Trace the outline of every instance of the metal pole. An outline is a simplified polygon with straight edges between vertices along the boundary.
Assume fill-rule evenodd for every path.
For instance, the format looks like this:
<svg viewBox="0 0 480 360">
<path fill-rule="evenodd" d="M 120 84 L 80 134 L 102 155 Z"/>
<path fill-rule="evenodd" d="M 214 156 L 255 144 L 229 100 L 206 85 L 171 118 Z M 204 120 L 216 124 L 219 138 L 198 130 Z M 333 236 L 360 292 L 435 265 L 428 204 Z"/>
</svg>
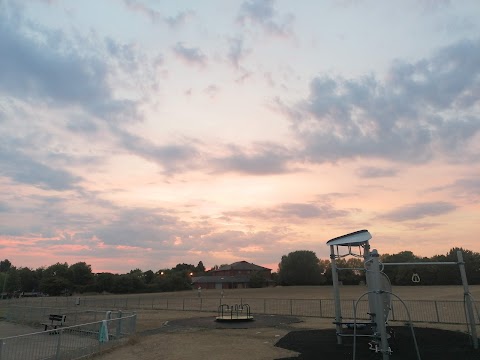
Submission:
<svg viewBox="0 0 480 360">
<path fill-rule="evenodd" d="M 335 249 L 333 245 L 330 245 L 330 250 L 331 254 L 330 254 L 332 274 L 332 279 L 334 292 L 335 310 L 335 318 L 337 338 L 337 344 L 342 344 L 342 339 L 340 335 L 338 335 L 342 333 L 342 327 L 341 323 L 342 319 L 341 309 L 340 296 L 338 282 L 338 273 L 336 265 L 335 256 Z"/>
<path fill-rule="evenodd" d="M 478 339 L 476 330 L 476 326 L 471 297 L 470 296 L 469 287 L 466 274 L 462 251 L 458 250 L 457 253 L 458 263 L 460 270 L 461 277 L 464 290 L 465 303 L 467 312 L 467 319 L 469 330 L 472 340 L 474 349 L 478 349 Z"/>
<path fill-rule="evenodd" d="M 373 281 L 374 295 L 374 306 L 375 312 L 374 316 L 376 325 L 376 329 L 375 333 L 380 332 L 381 347 L 381 351 L 383 360 L 389 360 L 389 348 L 386 329 L 384 314 L 382 297 L 383 291 L 380 284 L 380 273 L 379 254 L 375 248 L 370 254 L 372 260 L 372 264 L 371 268 L 372 274 L 371 280 Z"/>
<path fill-rule="evenodd" d="M 417 266 L 418 265 L 458 265 L 458 263 L 456 262 L 415 262 L 395 263 L 385 263 L 384 261 L 383 265 L 386 266 L 413 265 Z"/>
</svg>

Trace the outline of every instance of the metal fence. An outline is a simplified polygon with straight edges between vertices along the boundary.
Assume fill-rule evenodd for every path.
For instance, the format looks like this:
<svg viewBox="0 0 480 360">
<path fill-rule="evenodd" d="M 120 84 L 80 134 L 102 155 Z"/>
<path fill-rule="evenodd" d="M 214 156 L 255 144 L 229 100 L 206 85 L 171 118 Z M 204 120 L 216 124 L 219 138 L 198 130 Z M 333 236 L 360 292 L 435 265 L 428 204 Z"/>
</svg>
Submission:
<svg viewBox="0 0 480 360">
<path fill-rule="evenodd" d="M 125 338 L 135 333 L 136 319 L 136 314 L 129 315 L 129 316 L 65 327 L 61 327 L 57 329 L 0 339 L 0 360 L 63 360 L 76 359 L 93 354 L 117 344 Z M 105 321 L 106 328 L 102 329 Z"/>
<path fill-rule="evenodd" d="M 134 313 L 130 311 L 114 310 L 90 310 L 79 307 L 44 307 L 10 304 L 5 313 L 5 317 L 7 321 L 16 323 L 29 325 L 35 327 L 41 326 L 41 324 L 50 322 L 48 319 L 50 314 L 66 315 L 66 320 L 64 326 L 70 326 L 95 322 L 108 318 L 109 319 L 114 319 L 126 317 L 133 315 Z"/>
<path fill-rule="evenodd" d="M 122 297 L 118 296 L 110 297 L 52 298 L 38 299 L 30 298 L 10 300 L 12 304 L 27 306 L 36 306 L 44 304 L 51 304 L 51 308 L 59 308 L 63 309 L 62 313 L 69 314 L 68 317 L 74 321 L 80 318 L 84 321 L 87 315 L 92 317 L 90 321 L 95 321 L 97 316 L 102 316 L 102 312 L 87 311 L 82 313 L 82 309 L 115 309 L 119 308 L 133 310 L 171 310 L 217 312 L 219 305 L 249 304 L 252 314 L 289 315 L 307 317 L 335 318 L 334 299 L 280 299 L 276 298 L 194 297 L 179 298 L 167 297 L 157 294 L 141 294 L 143 295 Z M 423 322 L 453 324 L 466 324 L 464 301 L 440 300 L 405 300 L 413 322 Z M 389 317 L 390 321 L 408 321 L 407 313 L 402 303 L 398 300 L 392 300 L 392 307 Z M 349 300 L 341 299 L 342 314 L 345 319 L 353 319 L 353 309 L 356 300 Z M 368 299 L 360 301 L 357 307 L 357 318 L 362 319 L 368 319 Z M 25 318 L 33 318 L 35 312 L 42 311 L 40 317 L 48 316 L 49 310 L 35 310 L 31 308 L 18 315 Z M 480 324 L 477 307 L 475 323 Z"/>
</svg>

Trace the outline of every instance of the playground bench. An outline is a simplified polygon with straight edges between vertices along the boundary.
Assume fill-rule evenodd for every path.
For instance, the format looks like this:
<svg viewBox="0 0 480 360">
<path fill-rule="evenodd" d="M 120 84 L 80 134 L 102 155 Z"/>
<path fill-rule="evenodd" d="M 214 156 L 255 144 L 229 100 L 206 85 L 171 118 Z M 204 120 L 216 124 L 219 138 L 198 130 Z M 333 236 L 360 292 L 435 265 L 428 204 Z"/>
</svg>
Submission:
<svg viewBox="0 0 480 360">
<path fill-rule="evenodd" d="M 44 323 L 40 324 L 45 326 L 44 332 L 45 330 L 46 332 L 49 328 L 53 329 L 57 329 L 57 327 L 62 327 L 64 324 L 66 320 L 66 315 L 50 314 L 49 317 L 50 323 Z"/>
</svg>

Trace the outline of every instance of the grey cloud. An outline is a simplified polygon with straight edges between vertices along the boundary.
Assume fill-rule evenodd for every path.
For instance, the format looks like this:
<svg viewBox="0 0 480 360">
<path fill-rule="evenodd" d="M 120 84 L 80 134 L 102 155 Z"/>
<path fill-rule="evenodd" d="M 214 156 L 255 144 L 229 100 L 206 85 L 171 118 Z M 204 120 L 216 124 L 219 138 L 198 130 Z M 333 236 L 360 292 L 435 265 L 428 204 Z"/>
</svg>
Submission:
<svg viewBox="0 0 480 360">
<path fill-rule="evenodd" d="M 162 22 L 166 24 L 170 27 L 174 28 L 183 24 L 188 20 L 188 18 L 195 14 L 193 11 L 183 11 L 174 16 L 163 16 L 161 12 L 156 10 L 151 7 L 146 5 L 140 1 L 132 0 L 123 0 L 123 2 L 127 8 L 132 12 L 137 13 L 145 17 L 155 24 Z"/>
<path fill-rule="evenodd" d="M 183 24 L 190 18 L 194 15 L 194 11 L 184 11 L 179 13 L 175 16 L 165 17 L 164 20 L 169 26 L 173 28 L 179 26 Z"/>
<path fill-rule="evenodd" d="M 480 119 L 474 110 L 479 98 L 472 96 L 480 86 L 480 40 L 461 42 L 441 49 L 430 58 L 413 63 L 409 63 L 398 61 L 392 66 L 386 79 L 382 82 L 372 76 L 354 79 L 333 78 L 329 76 L 322 76 L 312 79 L 309 98 L 294 107 L 285 110 L 292 120 L 292 129 L 305 145 L 304 154 L 307 159 L 314 162 L 336 161 L 344 158 L 367 157 L 375 157 L 416 163 L 428 161 L 437 152 L 457 157 L 460 152 L 473 161 L 478 154 L 469 154 L 466 146 L 480 130 Z"/>
<path fill-rule="evenodd" d="M 207 58 L 202 51 L 198 48 L 190 48 L 183 45 L 185 44 L 178 42 L 173 48 L 174 53 L 179 57 L 186 62 L 190 64 L 205 65 Z"/>
<path fill-rule="evenodd" d="M 7 203 L 1 202 L 0 203 L 0 213 L 3 212 L 8 212 L 10 209 L 9 205 L 5 204 Z"/>
<path fill-rule="evenodd" d="M 108 72 L 108 66 L 100 57 L 84 56 L 77 52 L 76 47 L 70 44 L 64 33 L 33 26 L 22 22 L 21 18 L 8 16 L 9 12 L 5 11 L 0 14 L 0 51 L 2 55 L 0 59 L 0 92 L 29 102 L 37 100 L 59 105 L 79 105 L 92 114 L 107 119 L 118 118 L 122 116 L 126 118 L 133 117 L 136 111 L 133 101 L 114 99 L 112 92 L 107 82 Z M 45 40 L 40 42 L 37 38 Z"/>
<path fill-rule="evenodd" d="M 431 202 L 429 203 L 423 203 L 411 204 L 400 207 L 387 213 L 382 215 L 381 218 L 393 221 L 403 221 L 416 220 L 428 217 L 442 215 L 454 211 L 456 208 L 456 206 L 450 203 L 446 202 Z"/>
<path fill-rule="evenodd" d="M 107 50 L 111 56 L 118 60 L 120 64 L 125 70 L 130 71 L 135 71 L 139 63 L 138 55 L 138 51 L 133 44 L 126 44 L 120 43 L 109 37 L 105 39 L 105 41 Z"/>
<path fill-rule="evenodd" d="M 243 2 L 239 10 L 238 21 L 243 24 L 249 22 L 261 26 L 264 30 L 273 35 L 280 36 L 288 36 L 292 33 L 291 26 L 293 19 L 293 15 L 286 15 L 280 20 L 274 7 L 274 0 L 251 0 Z"/>
<path fill-rule="evenodd" d="M 232 64 L 237 68 L 239 67 L 240 60 L 245 56 L 245 54 L 243 38 L 239 37 L 235 37 L 237 38 L 233 38 L 229 39 L 229 48 L 228 57 Z"/>
<path fill-rule="evenodd" d="M 313 218 L 329 218 L 327 219 L 342 217 L 348 216 L 349 212 L 345 210 L 339 210 L 335 209 L 332 205 L 328 204 L 316 205 L 318 204 L 291 203 L 286 203 L 288 204 L 283 204 L 276 209 L 273 209 L 273 212 L 276 213 L 282 217 L 289 217 L 293 216 L 304 219 Z"/>
<path fill-rule="evenodd" d="M 158 22 L 162 17 L 161 13 L 149 7 L 138 1 L 134 0 L 123 0 L 123 2 L 126 6 L 129 9 L 134 12 L 136 12 L 145 16 L 151 20 L 154 23 Z"/>
<path fill-rule="evenodd" d="M 67 129 L 68 129 L 73 132 L 78 133 L 83 133 L 92 134 L 97 132 L 98 128 L 97 124 L 90 118 L 89 117 L 81 116 L 82 117 L 73 115 L 67 121 Z"/>
<path fill-rule="evenodd" d="M 117 129 L 116 133 L 121 144 L 121 146 L 138 156 L 150 161 L 154 162 L 163 167 L 165 175 L 171 175 L 177 172 L 182 172 L 188 170 L 192 170 L 200 166 L 200 155 L 194 144 L 188 143 L 161 145 L 154 144 L 143 138 Z"/>
<path fill-rule="evenodd" d="M 175 228 L 180 227 L 177 218 L 164 210 L 154 209 L 127 209 L 125 210 L 120 210 L 116 212 L 116 219 L 102 226 L 99 226 L 94 229 L 95 234 L 107 244 L 138 246 L 158 246 L 158 242 L 170 239 L 175 235 Z"/>
<path fill-rule="evenodd" d="M 220 90 L 218 86 L 213 84 L 212 84 L 208 86 L 204 91 L 208 96 L 212 98 L 215 97 Z"/>
<path fill-rule="evenodd" d="M 234 217 L 246 218 L 265 219 L 273 221 L 277 219 L 281 219 L 287 222 L 295 222 L 299 219 L 312 219 L 316 218 L 323 219 L 332 219 L 345 217 L 349 215 L 350 211 L 337 209 L 329 203 L 324 203 L 320 204 L 316 203 L 284 203 L 270 208 L 252 209 L 247 209 L 243 210 L 226 212 L 225 215 L 227 218 Z"/>
<path fill-rule="evenodd" d="M 81 178 L 74 176 L 67 171 L 61 169 L 57 169 L 37 161 L 25 154 L 21 152 L 9 149 L 5 147 L 1 147 L 0 156 L 0 174 L 20 183 L 33 185 L 44 189 L 61 190 L 66 190 L 74 188 Z"/>
<path fill-rule="evenodd" d="M 212 159 L 214 168 L 218 172 L 235 172 L 254 175 L 262 175 L 288 173 L 293 170 L 288 168 L 288 163 L 290 159 L 289 151 L 283 147 L 270 144 L 256 145 L 251 151 L 243 150 L 233 146 L 230 147 L 230 153 L 224 157 Z"/>
<path fill-rule="evenodd" d="M 366 166 L 368 167 L 362 167 L 356 170 L 356 174 L 362 178 L 374 178 L 387 177 L 391 177 L 395 176 L 398 172 L 398 170 L 391 168 L 385 168 Z"/>
<path fill-rule="evenodd" d="M 432 188 L 429 190 L 434 191 L 441 191 L 446 190 L 452 193 L 457 197 L 462 198 L 470 202 L 478 202 L 480 199 L 480 178 L 462 178 L 444 186 Z"/>
</svg>

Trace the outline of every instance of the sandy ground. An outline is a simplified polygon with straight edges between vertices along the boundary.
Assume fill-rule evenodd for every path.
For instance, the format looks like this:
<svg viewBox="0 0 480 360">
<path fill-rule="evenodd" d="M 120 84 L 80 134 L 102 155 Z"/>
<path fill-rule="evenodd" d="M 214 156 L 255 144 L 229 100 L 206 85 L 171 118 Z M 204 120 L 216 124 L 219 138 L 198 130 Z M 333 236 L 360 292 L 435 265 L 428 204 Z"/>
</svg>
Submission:
<svg viewBox="0 0 480 360">
<path fill-rule="evenodd" d="M 296 329 L 309 329 L 328 328 L 332 327 L 330 319 L 302 318 L 302 322 L 280 327 L 240 329 L 212 329 L 188 328 L 176 329 L 146 336 L 138 335 L 125 346 L 110 350 L 106 353 L 95 356 L 95 359 L 116 360 L 146 360 L 167 359 L 171 360 L 180 359 L 188 360 L 199 359 L 219 360 L 223 359 L 240 360 L 249 359 L 253 360 L 280 359 L 298 355 L 297 353 L 274 346 L 276 342 L 290 331 Z M 166 311 L 147 311 L 138 313 L 138 333 L 160 327 L 166 322 L 181 318 L 209 317 L 213 320 L 214 316 L 203 313 Z"/>
</svg>

